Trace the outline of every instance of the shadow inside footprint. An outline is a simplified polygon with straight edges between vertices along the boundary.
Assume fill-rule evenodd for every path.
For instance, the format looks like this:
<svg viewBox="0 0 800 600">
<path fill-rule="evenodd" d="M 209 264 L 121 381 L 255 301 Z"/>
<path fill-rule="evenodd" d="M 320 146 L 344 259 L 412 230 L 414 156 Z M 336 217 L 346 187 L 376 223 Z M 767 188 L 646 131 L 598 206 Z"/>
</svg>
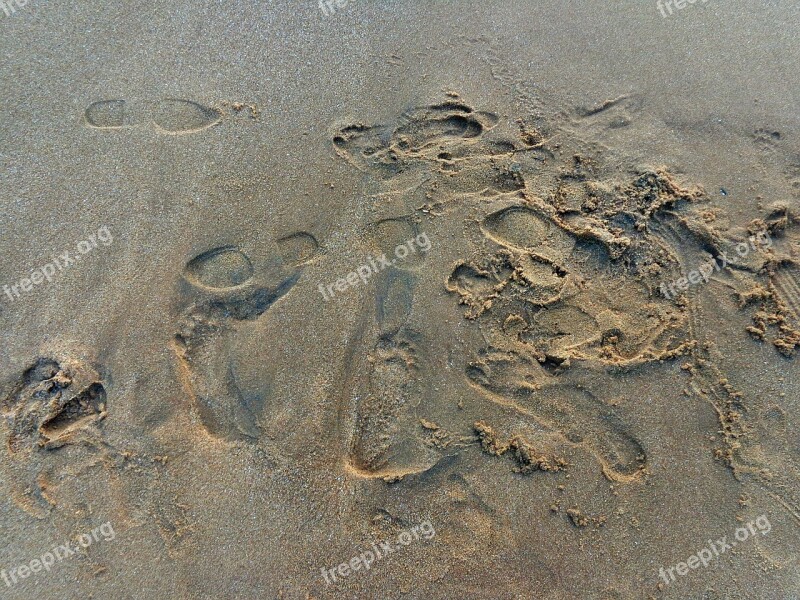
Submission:
<svg viewBox="0 0 800 600">
<path fill-rule="evenodd" d="M 284 265 L 274 273 L 269 281 L 260 281 L 255 277 L 253 264 L 245 253 L 233 246 L 222 246 L 202 253 L 188 262 L 184 272 L 184 279 L 190 286 L 185 289 L 187 306 L 183 312 L 175 338 L 176 350 L 185 372 L 201 422 L 210 435 L 229 441 L 256 441 L 261 435 L 261 419 L 265 399 L 245 397 L 237 384 L 232 359 L 232 338 L 240 322 L 256 320 L 293 288 L 299 279 L 303 265 L 313 258 L 319 249 L 316 240 L 309 234 L 302 232 L 279 239 L 277 246 Z"/>
<path fill-rule="evenodd" d="M 10 453 L 14 455 L 33 452 L 39 448 L 54 449 L 72 441 L 80 432 L 86 432 L 91 424 L 105 417 L 106 393 L 97 373 L 89 367 L 76 363 L 60 363 L 54 359 L 42 357 L 27 369 L 11 393 L 3 403 L 3 412 L 11 424 L 7 444 Z"/>
</svg>

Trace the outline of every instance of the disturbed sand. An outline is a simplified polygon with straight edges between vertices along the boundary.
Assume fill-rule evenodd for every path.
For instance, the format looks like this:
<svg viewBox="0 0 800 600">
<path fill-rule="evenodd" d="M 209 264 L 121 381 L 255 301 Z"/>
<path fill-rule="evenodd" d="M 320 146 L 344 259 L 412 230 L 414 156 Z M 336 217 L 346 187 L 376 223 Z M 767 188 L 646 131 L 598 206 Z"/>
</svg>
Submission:
<svg viewBox="0 0 800 600">
<path fill-rule="evenodd" d="M 0 308 L 2 598 L 215 599 L 219 598 L 800 599 L 800 450 L 797 353 L 800 347 L 800 151 L 798 109 L 800 9 L 788 1 L 668 3 L 535 2 L 291 3 L 73 4 L 30 1 L 0 14 L 3 80 Z"/>
</svg>

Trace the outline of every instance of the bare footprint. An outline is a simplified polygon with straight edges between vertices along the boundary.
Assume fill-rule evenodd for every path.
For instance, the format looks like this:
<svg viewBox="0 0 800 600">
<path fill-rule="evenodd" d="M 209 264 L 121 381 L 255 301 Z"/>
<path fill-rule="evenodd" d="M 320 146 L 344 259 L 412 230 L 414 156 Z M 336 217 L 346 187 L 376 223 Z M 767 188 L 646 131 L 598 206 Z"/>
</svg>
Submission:
<svg viewBox="0 0 800 600">
<path fill-rule="evenodd" d="M 419 381 L 415 343 L 400 336 L 389 336 L 379 340 L 369 357 L 368 386 L 356 410 L 357 417 L 351 449 L 350 464 L 360 474 L 372 477 L 395 478 L 422 471 L 435 464 L 436 458 L 415 433 L 420 430 L 417 410 L 424 396 L 423 389 Z"/>
<path fill-rule="evenodd" d="M 368 348 L 366 361 L 354 366 L 367 372 L 366 384 L 356 393 L 348 464 L 353 470 L 363 476 L 391 479 L 428 470 L 440 457 L 422 441 L 419 410 L 427 391 L 425 380 L 420 373 L 421 365 L 426 363 L 421 336 L 410 328 L 408 323 L 412 313 L 418 277 L 414 271 L 423 264 L 424 254 L 419 253 L 407 260 L 397 260 L 396 264 L 380 272 L 375 278 L 375 303 L 371 320 L 365 328 L 363 343 Z M 400 217 L 381 220 L 368 229 L 374 249 L 391 257 L 395 248 L 416 237 L 420 232 L 409 219 Z M 347 379 L 359 382 L 358 376 Z"/>
<path fill-rule="evenodd" d="M 541 380 L 541 366 L 535 362 L 515 354 L 499 352 L 486 352 L 482 359 L 470 364 L 467 370 L 467 377 L 496 403 L 513 409 L 552 430 L 558 431 L 571 443 L 585 446 L 596 456 L 608 478 L 615 481 L 628 481 L 640 474 L 646 466 L 646 454 L 641 445 L 611 408 L 587 391 L 571 385 L 549 385 L 543 388 L 536 387 L 536 382 Z"/>
<path fill-rule="evenodd" d="M 256 320 L 293 288 L 302 273 L 302 266 L 310 260 L 318 250 L 318 244 L 311 234 L 299 233 L 278 240 L 277 248 L 282 257 L 282 265 L 265 275 L 256 277 L 256 270 L 247 255 L 239 247 L 222 246 L 203 253 L 188 262 L 184 272 L 184 279 L 188 286 L 184 291 L 184 309 L 175 338 L 175 349 L 178 355 L 201 422 L 210 435 L 228 441 L 256 441 L 261 435 L 261 419 L 266 399 L 244 395 L 237 384 L 231 357 L 231 339 L 240 323 Z"/>
</svg>

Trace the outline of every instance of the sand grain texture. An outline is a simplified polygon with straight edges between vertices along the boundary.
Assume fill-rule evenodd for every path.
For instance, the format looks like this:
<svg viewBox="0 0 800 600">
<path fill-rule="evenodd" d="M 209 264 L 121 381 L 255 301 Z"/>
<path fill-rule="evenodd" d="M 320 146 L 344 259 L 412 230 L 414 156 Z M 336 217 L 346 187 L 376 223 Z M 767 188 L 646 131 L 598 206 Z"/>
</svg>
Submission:
<svg viewBox="0 0 800 600">
<path fill-rule="evenodd" d="M 655 3 L 623 2 L 351 2 L 332 10 L 308 3 L 73 4 L 32 0 L 0 19 L 3 68 L 0 176 L 0 307 L 0 515 L 4 536 L 0 567 L 19 581 L 0 585 L 0 598 L 567 599 L 800 599 L 800 406 L 800 124 L 798 120 L 799 8 L 789 1 L 751 3 L 708 0 L 662 16 Z M 115 530 L 44 570 L 20 576 L 18 568 L 63 544 L 74 544 L 106 522 Z M 666 584 L 658 571 L 683 563 L 724 536 L 737 545 Z M 383 546 L 394 550 L 348 573 L 339 566 Z"/>
</svg>

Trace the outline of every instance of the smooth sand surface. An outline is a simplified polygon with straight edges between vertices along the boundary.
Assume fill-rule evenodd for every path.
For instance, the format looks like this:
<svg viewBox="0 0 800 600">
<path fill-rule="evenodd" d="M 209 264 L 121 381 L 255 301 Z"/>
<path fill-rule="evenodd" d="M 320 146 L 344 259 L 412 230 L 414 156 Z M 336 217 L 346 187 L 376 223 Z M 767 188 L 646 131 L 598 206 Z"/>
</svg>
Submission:
<svg viewBox="0 0 800 600">
<path fill-rule="evenodd" d="M 3 71 L 0 161 L 0 350 L 2 598 L 224 599 L 399 598 L 442 599 L 800 599 L 800 453 L 797 349 L 800 344 L 800 133 L 798 98 L 800 7 L 789 1 L 710 0 L 666 8 L 637 0 L 379 2 L 359 0 L 324 10 L 314 2 L 67 3 L 32 0 L 0 16 L 0 67 Z"/>
</svg>

